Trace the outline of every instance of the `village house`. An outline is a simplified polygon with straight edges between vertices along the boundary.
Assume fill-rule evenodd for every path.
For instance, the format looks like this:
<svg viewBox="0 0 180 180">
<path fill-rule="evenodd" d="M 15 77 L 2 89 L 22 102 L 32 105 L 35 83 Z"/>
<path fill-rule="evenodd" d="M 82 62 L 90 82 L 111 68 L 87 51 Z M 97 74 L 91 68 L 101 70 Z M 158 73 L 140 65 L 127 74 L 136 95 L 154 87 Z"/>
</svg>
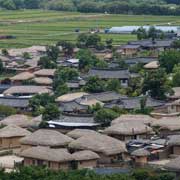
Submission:
<svg viewBox="0 0 180 180">
<path fill-rule="evenodd" d="M 180 99 L 176 100 L 172 102 L 167 104 L 167 107 L 168 113 L 180 113 Z"/>
<path fill-rule="evenodd" d="M 84 136 L 98 135 L 99 133 L 97 131 L 86 129 L 75 129 L 71 131 L 66 134 L 67 135 L 72 138 L 75 139 L 77 139 Z"/>
<path fill-rule="evenodd" d="M 41 69 L 35 72 L 34 73 L 35 76 L 38 77 L 46 77 L 53 78 L 55 73 L 56 69 Z"/>
<path fill-rule="evenodd" d="M 148 156 L 150 156 L 150 152 L 145 149 L 138 149 L 134 151 L 131 153 L 132 158 L 134 161 L 136 165 L 138 165 L 142 166 L 146 164 L 147 164 L 148 160 Z"/>
<path fill-rule="evenodd" d="M 177 173 L 176 174 L 176 179 L 174 180 L 179 180 L 180 178 L 180 156 L 179 156 L 176 158 L 169 161 L 171 162 L 166 163 L 164 166 L 165 169 L 169 171 Z"/>
<path fill-rule="evenodd" d="M 180 135 L 171 135 L 173 136 L 169 136 L 169 139 L 167 143 L 168 143 L 168 147 L 170 148 L 170 155 L 173 156 L 179 156 L 180 154 Z"/>
<path fill-rule="evenodd" d="M 27 149 L 31 147 L 38 146 L 48 146 L 52 148 L 63 148 L 67 146 L 73 139 L 55 130 L 41 129 L 39 129 L 30 135 L 25 137 L 26 138 L 22 138 L 20 142 L 21 142 L 21 148 L 22 150 Z"/>
<path fill-rule="evenodd" d="M 33 79 L 34 83 L 38 85 L 47 86 L 51 86 L 53 82 L 53 80 L 51 78 L 47 77 L 37 77 Z"/>
<path fill-rule="evenodd" d="M 17 148 L 21 146 L 20 143 L 20 139 L 26 136 L 32 134 L 27 130 L 22 128 L 15 125 L 9 125 L 1 129 L 0 130 L 0 149 L 6 149 Z"/>
<path fill-rule="evenodd" d="M 24 72 L 20 73 L 16 75 L 15 76 L 10 78 L 11 82 L 11 84 L 16 85 L 14 86 L 19 85 L 23 85 L 23 82 L 26 81 L 30 80 L 34 78 L 34 75 L 31 73 L 27 72 Z"/>
<path fill-rule="evenodd" d="M 148 115 L 141 115 L 139 114 L 135 115 L 129 114 L 126 114 L 122 115 L 112 121 L 111 124 L 114 125 L 126 122 L 132 123 L 131 122 L 143 123 L 141 124 L 152 125 L 150 124 L 156 120 L 157 119 L 155 119 Z"/>
<path fill-rule="evenodd" d="M 152 127 L 157 129 L 159 131 L 157 131 L 161 137 L 166 137 L 170 135 L 175 135 L 180 133 L 180 117 L 164 117 L 160 119 L 157 119 L 159 120 L 153 122 L 151 125 Z"/>
<path fill-rule="evenodd" d="M 12 107 L 23 111 L 28 111 L 29 107 L 29 98 L 25 98 L 11 97 L 0 97 L 0 105 Z"/>
<path fill-rule="evenodd" d="M 173 89 L 172 87 L 173 93 L 174 91 L 173 95 L 169 95 L 169 99 L 172 100 L 176 100 L 180 99 L 180 87 L 174 87 Z"/>
<path fill-rule="evenodd" d="M 116 79 L 120 80 L 121 84 L 123 87 L 127 87 L 128 85 L 129 80 L 131 76 L 130 72 L 126 69 L 103 69 L 93 68 L 95 69 L 90 69 L 90 70 L 87 75 L 87 77 L 90 77 L 97 76 L 101 79 L 109 80 L 110 79 Z"/>
<path fill-rule="evenodd" d="M 115 125 L 111 125 L 111 126 L 106 128 L 103 132 L 104 133 L 108 135 L 123 141 L 128 141 L 134 139 L 147 139 L 151 137 L 154 134 L 152 128 L 148 126 L 143 123 L 139 122 L 136 120 L 134 121 L 130 121 L 118 123 L 113 124 Z"/>
<path fill-rule="evenodd" d="M 68 149 L 51 149 L 50 147 L 46 147 L 38 146 L 36 147 L 32 147 L 25 150 L 20 153 L 20 156 L 24 158 L 24 166 L 33 166 L 31 165 L 38 166 L 46 166 L 51 169 L 54 170 L 69 170 L 71 166 L 71 162 L 73 159 L 72 155 L 66 150 Z"/>
<path fill-rule="evenodd" d="M 12 115 L 5 118 L 0 121 L 0 125 L 4 125 L 6 126 L 10 125 L 14 125 L 24 128 L 37 128 L 41 122 L 42 120 L 39 116 L 34 118 L 33 118 L 29 116 L 20 114 L 15 114 L 17 115 Z"/>
<path fill-rule="evenodd" d="M 51 93 L 52 91 L 46 87 L 44 86 L 27 85 L 26 85 L 22 86 L 13 86 L 3 92 L 4 96 L 12 96 L 25 97 L 23 96 L 31 98 L 33 95 L 45 93 Z"/>
<path fill-rule="evenodd" d="M 136 45 L 126 44 L 128 45 L 124 45 L 120 47 L 121 48 L 116 51 L 117 53 L 121 53 L 122 55 L 129 56 L 135 56 L 138 52 L 140 49 L 140 45 Z"/>
<path fill-rule="evenodd" d="M 83 136 L 73 141 L 69 144 L 69 149 L 70 147 L 71 151 L 76 151 L 74 152 L 81 150 L 90 150 L 97 153 L 100 157 L 100 158 L 98 161 L 98 163 L 103 164 L 109 164 L 121 161 L 125 158 L 125 155 L 127 151 L 125 145 L 125 143 L 123 142 L 108 136 L 99 134 L 92 134 L 94 135 L 84 136 Z"/>
<path fill-rule="evenodd" d="M 59 119 L 56 119 L 49 121 L 48 120 L 49 128 L 55 129 L 59 129 L 57 130 L 63 133 L 66 133 L 70 131 L 78 128 L 81 129 L 96 129 L 101 125 L 98 123 L 96 123 L 93 116 L 88 114 L 65 114 L 61 116 L 60 115 Z"/>
<path fill-rule="evenodd" d="M 99 155 L 92 151 L 86 150 L 82 151 L 78 151 L 72 154 L 73 159 L 74 159 L 75 164 L 73 165 L 75 166 L 74 169 L 83 169 L 85 168 L 92 169 L 97 167 L 97 160 L 100 158 Z"/>
</svg>

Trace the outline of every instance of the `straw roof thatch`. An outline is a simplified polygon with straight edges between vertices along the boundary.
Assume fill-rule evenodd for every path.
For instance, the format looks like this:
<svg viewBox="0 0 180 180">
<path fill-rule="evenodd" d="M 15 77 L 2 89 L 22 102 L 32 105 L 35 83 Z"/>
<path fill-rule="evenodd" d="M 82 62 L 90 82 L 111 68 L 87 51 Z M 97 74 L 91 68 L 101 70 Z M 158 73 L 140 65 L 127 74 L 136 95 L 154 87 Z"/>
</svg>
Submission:
<svg viewBox="0 0 180 180">
<path fill-rule="evenodd" d="M 20 156 L 27 158 L 31 158 L 36 159 L 49 161 L 56 162 L 65 162 L 72 161 L 73 159 L 72 155 L 69 153 L 68 153 L 67 149 L 52 149 L 48 147 L 43 147 L 39 146 L 37 147 L 33 147 L 25 150 L 20 153 Z"/>
<path fill-rule="evenodd" d="M 33 73 L 36 75 L 39 76 L 54 76 L 54 74 L 56 70 L 57 69 L 43 69 L 39 70 Z"/>
<path fill-rule="evenodd" d="M 54 82 L 53 81 L 51 78 L 45 77 L 39 77 L 32 79 L 36 82 L 35 83 L 42 85 L 40 84 L 45 85 L 50 85 Z"/>
<path fill-rule="evenodd" d="M 56 99 L 57 102 L 69 102 L 81 97 L 85 95 L 88 95 L 88 93 L 82 92 L 75 92 L 77 93 L 72 93 L 66 94 L 61 96 Z"/>
<path fill-rule="evenodd" d="M 100 158 L 99 155 L 92 151 L 86 150 L 82 151 L 78 151 L 72 154 L 74 160 L 78 161 L 91 160 L 99 159 Z"/>
<path fill-rule="evenodd" d="M 92 106 L 98 104 L 102 105 L 100 106 L 105 106 L 103 105 L 105 104 L 100 101 L 94 98 L 88 99 L 89 98 L 85 99 L 81 99 L 79 103 L 79 104 L 87 106 Z"/>
<path fill-rule="evenodd" d="M 168 143 L 168 146 L 180 146 L 180 135 L 173 135 L 168 137 L 170 138 L 169 139 L 167 143 Z"/>
<path fill-rule="evenodd" d="M 76 140 L 72 141 L 69 145 L 70 148 L 80 150 L 90 150 L 98 153 L 102 153 L 106 155 L 113 155 L 122 153 L 127 151 L 125 145 L 125 143 L 123 142 L 108 136 L 104 135 L 98 135 L 94 134 L 94 135 L 83 136 L 79 138 Z"/>
<path fill-rule="evenodd" d="M 27 130 L 22 128 L 15 125 L 10 125 L 5 127 L 1 129 L 0 130 L 0 138 L 5 138 L 18 137 L 22 137 L 32 134 Z"/>
<path fill-rule="evenodd" d="M 47 146 L 54 147 L 65 146 L 69 144 L 73 139 L 57 131 L 53 130 L 43 129 L 39 129 L 30 135 L 25 137 L 21 139 L 21 143 L 23 144 L 35 146 Z"/>
<path fill-rule="evenodd" d="M 164 117 L 158 120 L 153 122 L 152 125 L 154 127 L 159 127 L 160 130 L 168 130 L 173 131 L 180 130 L 180 117 Z"/>
<path fill-rule="evenodd" d="M 113 125 L 118 124 L 124 122 L 133 122 L 131 121 L 140 122 L 146 124 L 150 124 L 154 121 L 157 120 L 147 115 L 137 115 L 125 114 L 127 115 L 122 115 L 114 120 L 113 120 L 111 124 Z"/>
<path fill-rule="evenodd" d="M 176 157 L 178 158 L 173 159 L 169 162 L 166 164 L 165 164 L 164 168 L 165 168 L 172 171 L 179 172 L 180 172 L 180 157 Z"/>
<path fill-rule="evenodd" d="M 174 92 L 174 94 L 170 96 L 168 96 L 172 99 L 179 99 L 180 97 L 180 87 L 176 87 L 172 88 Z"/>
<path fill-rule="evenodd" d="M 160 67 L 158 66 L 160 66 L 158 61 L 153 61 L 145 65 L 144 66 L 145 69 L 156 69 Z"/>
<path fill-rule="evenodd" d="M 32 86 L 29 85 L 25 86 L 13 86 L 3 92 L 4 95 L 15 94 L 38 94 L 47 93 L 51 93 L 52 91 L 46 87 L 44 86 Z"/>
<path fill-rule="evenodd" d="M 77 129 L 73 130 L 66 134 L 68 135 L 68 136 L 73 138 L 76 139 L 77 139 L 83 136 L 90 136 L 96 134 L 98 135 L 100 133 L 95 132 L 97 131 L 86 129 Z"/>
<path fill-rule="evenodd" d="M 42 121 L 34 119 L 31 117 L 25 115 L 17 114 L 16 115 L 12 115 L 7 117 L 1 121 L 0 120 L 0 124 L 7 125 L 15 125 L 23 128 L 32 127 L 37 127 L 40 123 Z"/>
<path fill-rule="evenodd" d="M 34 78 L 34 75 L 31 73 L 27 72 L 23 72 L 21 73 L 20 73 L 12 77 L 11 80 L 16 81 L 21 81 L 28 80 Z"/>
<path fill-rule="evenodd" d="M 109 127 L 104 130 L 104 133 L 110 135 L 131 135 L 142 134 L 151 133 L 153 132 L 152 128 L 140 122 L 136 122 L 130 121 L 132 122 L 124 122 L 117 124 L 115 124 Z"/>
<path fill-rule="evenodd" d="M 150 152 L 144 149 L 138 149 L 134 151 L 130 154 L 133 156 L 143 157 L 144 156 L 149 156 L 150 154 Z"/>
</svg>

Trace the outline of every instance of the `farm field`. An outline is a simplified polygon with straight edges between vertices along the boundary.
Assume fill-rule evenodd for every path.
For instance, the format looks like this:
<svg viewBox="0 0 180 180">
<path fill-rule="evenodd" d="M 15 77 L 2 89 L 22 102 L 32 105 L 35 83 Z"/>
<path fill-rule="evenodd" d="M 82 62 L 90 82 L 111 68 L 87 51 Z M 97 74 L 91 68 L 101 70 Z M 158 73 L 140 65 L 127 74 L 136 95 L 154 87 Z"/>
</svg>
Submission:
<svg viewBox="0 0 180 180">
<path fill-rule="evenodd" d="M 155 25 L 167 25 L 169 22 L 173 25 L 180 25 L 180 18 L 173 16 L 146 16 L 138 15 L 140 16 L 130 15 L 120 15 L 98 14 L 83 14 L 75 12 L 59 12 L 55 11 L 35 10 L 21 10 L 17 11 L 0 11 L 0 35 L 11 35 L 16 36 L 16 39 L 6 40 L 0 40 L 0 48 L 24 47 L 34 45 L 44 45 L 53 44 L 60 40 L 66 40 L 74 42 L 79 34 L 75 33 L 75 29 L 80 29 L 80 32 L 88 32 L 92 28 L 98 28 L 102 29 L 109 28 L 113 26 L 134 25 L 148 25 L 146 24 Z M 114 44 L 122 44 L 128 41 L 136 39 L 136 36 L 129 34 L 130 35 L 104 34 L 102 32 L 101 36 L 104 42 L 107 39 L 111 38 L 114 40 Z"/>
</svg>

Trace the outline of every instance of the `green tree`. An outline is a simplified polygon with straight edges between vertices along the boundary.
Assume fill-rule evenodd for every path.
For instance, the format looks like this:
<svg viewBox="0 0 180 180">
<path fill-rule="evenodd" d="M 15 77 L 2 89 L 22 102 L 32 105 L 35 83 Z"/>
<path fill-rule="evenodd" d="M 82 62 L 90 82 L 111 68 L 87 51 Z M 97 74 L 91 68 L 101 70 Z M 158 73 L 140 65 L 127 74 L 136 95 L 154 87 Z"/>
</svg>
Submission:
<svg viewBox="0 0 180 180">
<path fill-rule="evenodd" d="M 104 92 L 106 89 L 106 85 L 105 81 L 104 81 L 100 79 L 98 78 L 100 77 L 95 76 L 94 77 L 90 77 L 87 82 L 84 88 L 84 90 L 88 92 L 95 93 Z"/>
<path fill-rule="evenodd" d="M 50 59 L 55 62 L 56 62 L 57 59 L 59 55 L 59 48 L 56 46 L 47 46 L 46 49 L 47 58 L 48 56 L 49 58 Z"/>
<path fill-rule="evenodd" d="M 111 79 L 113 80 L 108 80 L 107 83 L 107 90 L 110 91 L 117 91 L 121 88 L 121 84 L 119 80 L 115 79 Z"/>
<path fill-rule="evenodd" d="M 56 46 L 61 46 L 62 48 L 62 50 L 65 56 L 72 56 L 74 51 L 75 45 L 73 43 L 65 41 L 59 41 Z"/>
<path fill-rule="evenodd" d="M 112 47 L 113 41 L 113 39 L 107 39 L 106 42 L 106 47 L 110 49 L 112 49 L 113 45 Z"/>
<path fill-rule="evenodd" d="M 156 70 L 153 70 L 146 72 L 144 76 L 143 87 L 142 89 L 143 93 L 149 92 L 149 93 L 153 98 L 160 99 L 165 99 L 166 97 L 166 93 L 167 93 L 171 91 L 171 89 L 167 83 L 167 75 L 164 69 L 160 69 Z"/>
<path fill-rule="evenodd" d="M 2 54 L 2 55 L 7 56 L 9 55 L 9 53 L 7 49 L 3 49 L 1 50 Z"/>
<path fill-rule="evenodd" d="M 68 93 L 70 89 L 68 87 L 66 83 L 64 83 L 59 85 L 58 85 L 56 89 L 55 90 L 55 94 L 56 96 L 60 96 Z"/>
<path fill-rule="evenodd" d="M 43 113 L 46 105 L 48 104 L 52 104 L 55 103 L 55 97 L 50 95 L 46 93 L 42 94 L 38 94 L 32 97 L 29 102 L 29 106 L 31 109 L 33 113 L 33 115 L 37 116 Z"/>
<path fill-rule="evenodd" d="M 23 58 L 26 59 L 30 59 L 31 57 L 29 53 L 28 52 L 24 52 L 23 54 Z"/>
<path fill-rule="evenodd" d="M 172 73 L 174 66 L 178 64 L 179 62 L 180 64 L 180 51 L 174 50 L 169 50 L 167 51 L 166 51 L 159 56 L 159 62 L 161 67 L 166 69 L 167 74 L 168 73 Z"/>
<path fill-rule="evenodd" d="M 65 83 L 70 80 L 77 80 L 77 79 L 79 76 L 79 74 L 77 70 L 72 68 L 67 67 L 65 68 L 61 68 L 57 69 L 57 72 L 56 70 L 53 82 L 53 88 L 55 89 L 60 85 Z"/>
<path fill-rule="evenodd" d="M 55 104 L 49 103 L 51 104 L 48 104 L 46 105 L 44 110 L 42 114 L 42 116 L 43 120 L 47 121 L 51 120 L 58 119 L 61 113 L 61 111 L 60 111 L 58 106 Z"/>
<path fill-rule="evenodd" d="M 41 66 L 41 68 L 48 69 L 53 69 L 57 67 L 57 64 L 53 61 L 50 59 L 48 58 L 50 57 L 45 56 L 43 57 L 41 57 L 38 63 L 39 66 Z"/>
<path fill-rule="evenodd" d="M 119 117 L 119 113 L 116 112 L 111 109 L 108 109 L 104 108 L 99 110 L 95 113 L 95 121 L 98 123 L 100 123 L 104 125 L 110 125 L 111 121 L 116 118 Z"/>
<path fill-rule="evenodd" d="M 0 60 L 0 73 L 1 75 L 4 71 L 4 66 L 2 60 Z"/>
</svg>

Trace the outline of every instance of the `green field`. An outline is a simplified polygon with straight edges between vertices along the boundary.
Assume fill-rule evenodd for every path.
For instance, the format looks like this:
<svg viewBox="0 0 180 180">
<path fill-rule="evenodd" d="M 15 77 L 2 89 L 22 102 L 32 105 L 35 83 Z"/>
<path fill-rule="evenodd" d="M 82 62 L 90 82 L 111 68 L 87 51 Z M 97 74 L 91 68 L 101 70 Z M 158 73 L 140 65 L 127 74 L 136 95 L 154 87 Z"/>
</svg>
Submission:
<svg viewBox="0 0 180 180">
<path fill-rule="evenodd" d="M 42 45 L 53 44 L 60 40 L 66 40 L 74 42 L 76 39 L 78 34 L 74 32 L 77 27 L 82 32 L 88 32 L 89 29 L 99 27 L 97 28 L 103 29 L 108 28 L 113 26 L 134 25 L 144 25 L 148 24 L 155 25 L 165 25 L 170 22 L 174 25 L 180 25 L 180 18 L 173 16 L 149 16 L 121 15 L 116 15 L 94 14 L 84 14 L 73 12 L 59 12 L 55 11 L 33 10 L 23 10 L 19 11 L 0 11 L 0 35 L 11 35 L 16 36 L 16 39 L 8 40 L 0 40 L 0 48 L 24 47 L 34 45 Z M 113 38 L 115 44 L 125 43 L 130 40 L 134 40 L 137 38 L 133 35 L 129 35 L 101 34 L 103 41 L 109 38 Z"/>
</svg>

